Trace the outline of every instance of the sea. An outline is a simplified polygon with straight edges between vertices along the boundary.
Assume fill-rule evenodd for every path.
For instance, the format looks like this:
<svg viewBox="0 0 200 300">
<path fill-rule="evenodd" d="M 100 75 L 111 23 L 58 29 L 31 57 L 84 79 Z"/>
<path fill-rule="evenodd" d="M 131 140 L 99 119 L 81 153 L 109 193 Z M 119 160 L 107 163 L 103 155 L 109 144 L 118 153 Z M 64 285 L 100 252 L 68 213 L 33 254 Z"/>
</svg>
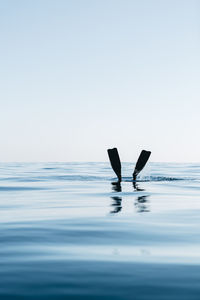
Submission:
<svg viewBox="0 0 200 300">
<path fill-rule="evenodd" d="M 118 185 L 115 175 L 108 162 L 94 163 L 49 163 L 0 163 L 0 299 L 50 300 L 54 299 L 123 300 L 200 300 L 200 164 L 170 163 L 149 163 L 136 183 L 131 181 L 135 163 L 122 163 L 123 181 Z"/>
</svg>

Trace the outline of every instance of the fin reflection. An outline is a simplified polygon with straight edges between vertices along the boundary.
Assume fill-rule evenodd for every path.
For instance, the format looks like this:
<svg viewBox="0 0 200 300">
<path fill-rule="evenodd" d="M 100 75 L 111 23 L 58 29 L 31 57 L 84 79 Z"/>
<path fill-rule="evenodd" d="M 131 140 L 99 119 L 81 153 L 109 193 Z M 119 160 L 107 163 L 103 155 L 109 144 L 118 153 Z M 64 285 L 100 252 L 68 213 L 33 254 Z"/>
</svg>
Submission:
<svg viewBox="0 0 200 300">
<path fill-rule="evenodd" d="M 110 183 L 112 184 L 112 190 L 116 192 L 121 192 L 122 191 L 121 184 L 120 182 L 114 182 Z"/>
<path fill-rule="evenodd" d="M 149 202 L 147 198 L 150 196 L 148 195 L 145 195 L 137 197 L 136 202 L 135 200 L 135 205 L 136 211 L 137 213 L 150 212 Z"/>
<path fill-rule="evenodd" d="M 113 200 L 115 201 L 110 205 L 113 207 L 115 208 L 109 212 L 111 213 L 111 214 L 120 212 L 122 208 L 121 202 L 122 204 L 122 198 L 117 196 L 113 197 L 110 198 Z"/>
<path fill-rule="evenodd" d="M 135 198 L 134 206 L 136 211 L 136 213 L 150 212 L 149 200 L 148 199 L 149 195 L 141 195 Z M 112 202 L 111 206 L 112 208 L 109 214 L 118 213 L 122 210 L 122 196 L 112 196 L 111 198 L 113 202 Z M 122 189 L 121 184 L 118 180 L 118 182 L 112 182 L 112 191 L 117 192 L 122 192 Z M 140 188 L 136 182 L 133 182 L 133 185 L 134 191 L 145 191 L 145 189 Z M 134 193 L 133 194 L 134 196 Z"/>
</svg>

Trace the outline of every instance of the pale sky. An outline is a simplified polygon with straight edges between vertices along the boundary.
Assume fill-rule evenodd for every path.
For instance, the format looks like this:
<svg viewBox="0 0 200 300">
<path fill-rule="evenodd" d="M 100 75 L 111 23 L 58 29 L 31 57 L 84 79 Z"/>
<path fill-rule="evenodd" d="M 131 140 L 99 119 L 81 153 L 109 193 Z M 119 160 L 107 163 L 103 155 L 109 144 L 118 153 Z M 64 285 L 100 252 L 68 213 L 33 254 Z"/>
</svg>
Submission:
<svg viewBox="0 0 200 300">
<path fill-rule="evenodd" d="M 107 161 L 106 148 L 118 146 L 122 161 L 135 161 L 141 149 L 152 150 L 151 161 L 200 162 L 200 1 L 195 0 L 48 0 L 0 0 L 0 113 L 0 161 Z"/>
</svg>

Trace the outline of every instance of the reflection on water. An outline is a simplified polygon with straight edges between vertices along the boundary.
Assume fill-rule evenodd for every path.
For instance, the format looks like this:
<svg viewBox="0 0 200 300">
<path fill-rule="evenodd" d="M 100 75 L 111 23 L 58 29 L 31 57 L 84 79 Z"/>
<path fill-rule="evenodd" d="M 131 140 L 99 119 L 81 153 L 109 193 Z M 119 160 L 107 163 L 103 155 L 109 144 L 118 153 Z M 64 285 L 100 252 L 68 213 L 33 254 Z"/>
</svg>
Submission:
<svg viewBox="0 0 200 300">
<path fill-rule="evenodd" d="M 137 213 L 150 212 L 149 199 L 149 195 L 141 195 L 137 197 L 136 198 L 134 204 L 135 208 Z M 112 196 L 111 198 L 113 201 L 111 205 L 112 209 L 110 212 L 111 214 L 115 213 L 119 213 L 122 209 L 122 196 Z M 121 182 L 112 182 L 112 191 L 117 192 L 122 192 Z M 138 183 L 137 182 L 133 182 L 133 185 L 134 191 L 145 191 L 145 189 L 139 187 Z M 114 206 L 114 210 L 113 208 Z"/>
<path fill-rule="evenodd" d="M 122 204 L 122 198 L 117 196 L 114 196 L 110 198 L 115 201 L 110 205 L 115 208 L 110 211 L 111 214 L 120 212 L 122 208 L 121 202 Z M 121 192 L 122 190 L 121 183 L 119 182 L 114 182 L 110 183 L 112 184 L 112 191 L 117 192 Z"/>
<path fill-rule="evenodd" d="M 135 205 L 136 211 L 137 213 L 150 212 L 149 202 L 147 198 L 149 197 L 148 195 L 145 195 L 137 197 L 136 202 L 135 200 Z"/>
<path fill-rule="evenodd" d="M 110 198 L 113 200 L 115 201 L 110 205 L 113 207 L 115 208 L 109 212 L 112 213 L 117 213 L 121 211 L 122 207 L 121 202 L 122 204 L 122 198 L 117 196 L 113 197 Z"/>
<path fill-rule="evenodd" d="M 120 182 L 114 182 L 110 183 L 112 184 L 112 190 L 116 192 L 121 192 L 122 191 L 121 184 Z"/>
</svg>

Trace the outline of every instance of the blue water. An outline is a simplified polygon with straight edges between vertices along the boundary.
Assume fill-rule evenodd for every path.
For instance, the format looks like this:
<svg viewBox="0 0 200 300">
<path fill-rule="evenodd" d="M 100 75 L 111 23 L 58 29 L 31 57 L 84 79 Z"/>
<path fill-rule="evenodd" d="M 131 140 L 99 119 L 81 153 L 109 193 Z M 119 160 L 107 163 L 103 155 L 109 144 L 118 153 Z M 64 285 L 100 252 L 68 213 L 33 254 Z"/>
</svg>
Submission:
<svg viewBox="0 0 200 300">
<path fill-rule="evenodd" d="M 123 163 L 123 181 L 120 187 L 112 183 L 116 178 L 108 163 L 0 163 L 0 299 L 114 299 L 119 300 L 159 299 L 184 299 L 191 300 L 200 298 L 200 164 L 176 164 L 152 163 L 146 168 L 135 187 L 131 181 L 134 163 Z"/>
</svg>

